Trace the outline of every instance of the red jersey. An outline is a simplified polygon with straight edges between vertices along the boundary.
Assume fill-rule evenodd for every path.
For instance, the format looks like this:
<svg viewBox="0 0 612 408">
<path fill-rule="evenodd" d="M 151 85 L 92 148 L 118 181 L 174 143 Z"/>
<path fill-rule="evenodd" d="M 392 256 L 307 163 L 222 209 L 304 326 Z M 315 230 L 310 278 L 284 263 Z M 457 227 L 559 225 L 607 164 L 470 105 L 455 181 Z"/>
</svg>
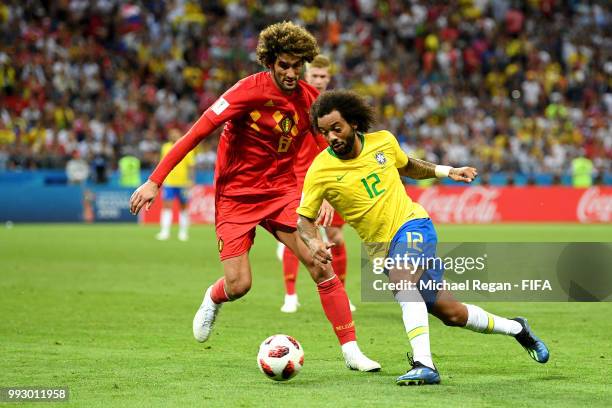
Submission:
<svg viewBox="0 0 612 408">
<path fill-rule="evenodd" d="M 212 122 L 213 129 L 225 123 L 218 148 L 215 176 L 215 184 L 218 195 L 228 196 L 279 195 L 297 192 L 297 184 L 293 166 L 296 156 L 305 138 L 312 138 L 309 117 L 309 110 L 319 92 L 302 80 L 298 81 L 297 89 L 290 95 L 283 93 L 276 84 L 270 72 L 266 71 L 252 75 L 238 82 L 209 107 L 190 131 L 173 148 L 175 155 L 169 154 L 163 159 L 150 177 L 152 181 L 160 184 L 175 164 L 176 159 L 181 158 L 212 130 L 206 128 L 206 133 L 197 130 L 199 123 Z"/>
<path fill-rule="evenodd" d="M 299 152 L 295 160 L 294 169 L 297 179 L 298 189 L 301 191 L 306 174 L 308 169 L 317 155 L 328 146 L 325 140 L 321 135 L 313 136 L 308 135 L 304 140 Z"/>
</svg>

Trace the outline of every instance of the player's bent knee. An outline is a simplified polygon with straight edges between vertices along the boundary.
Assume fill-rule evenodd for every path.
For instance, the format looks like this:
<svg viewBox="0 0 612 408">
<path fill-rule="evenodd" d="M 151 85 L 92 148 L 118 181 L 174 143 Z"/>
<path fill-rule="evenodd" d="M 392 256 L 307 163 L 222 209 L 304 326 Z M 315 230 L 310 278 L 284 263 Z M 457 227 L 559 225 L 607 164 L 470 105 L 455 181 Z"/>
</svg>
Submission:
<svg viewBox="0 0 612 408">
<path fill-rule="evenodd" d="M 320 265 L 314 261 L 314 258 L 309 254 L 307 254 L 307 255 L 300 259 L 300 261 L 307 269 L 311 274 L 312 275 L 314 270 L 320 269 Z"/>
<path fill-rule="evenodd" d="M 327 264 L 323 265 L 321 264 L 317 264 L 312 267 L 308 269 L 313 280 L 316 284 L 318 284 L 333 277 L 334 273 L 331 267 L 331 264 Z"/>
<path fill-rule="evenodd" d="M 226 289 L 228 296 L 232 299 L 237 299 L 246 295 L 249 291 L 251 287 L 251 280 L 241 280 L 227 281 L 226 279 Z"/>
</svg>

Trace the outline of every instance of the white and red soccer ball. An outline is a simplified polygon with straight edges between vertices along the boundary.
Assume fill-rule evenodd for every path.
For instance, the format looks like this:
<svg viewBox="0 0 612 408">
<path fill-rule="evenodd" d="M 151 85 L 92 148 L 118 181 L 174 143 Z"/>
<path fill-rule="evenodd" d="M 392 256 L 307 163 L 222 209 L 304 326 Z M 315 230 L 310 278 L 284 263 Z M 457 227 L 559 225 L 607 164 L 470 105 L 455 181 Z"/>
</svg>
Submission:
<svg viewBox="0 0 612 408">
<path fill-rule="evenodd" d="M 258 365 L 263 374 L 270 379 L 277 381 L 286 381 L 292 378 L 298 374 L 302 367 L 304 362 L 304 352 L 302 347 L 299 342 L 290 336 L 282 334 L 278 334 L 269 337 L 261 344 L 257 358 Z"/>
</svg>

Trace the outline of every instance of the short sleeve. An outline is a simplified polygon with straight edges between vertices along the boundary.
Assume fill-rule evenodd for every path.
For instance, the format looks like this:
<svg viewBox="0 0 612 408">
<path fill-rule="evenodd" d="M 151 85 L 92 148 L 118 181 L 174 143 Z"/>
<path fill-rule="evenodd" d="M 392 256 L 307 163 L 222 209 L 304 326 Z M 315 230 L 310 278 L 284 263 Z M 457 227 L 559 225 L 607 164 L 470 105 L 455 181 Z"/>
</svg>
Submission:
<svg viewBox="0 0 612 408">
<path fill-rule="evenodd" d="M 240 116 L 247 112 L 253 101 L 253 96 L 258 94 L 254 90 L 254 84 L 247 78 L 236 83 L 233 87 L 228 90 L 211 105 L 203 114 L 212 122 L 215 127 L 219 126 L 223 123 Z"/>
<path fill-rule="evenodd" d="M 323 187 L 323 183 L 317 182 L 316 171 L 312 166 L 308 171 L 305 177 L 300 205 L 297 210 L 298 214 L 311 219 L 316 219 L 323 200 L 324 191 Z"/>
<path fill-rule="evenodd" d="M 409 160 L 405 152 L 401 148 L 396 138 L 392 133 L 388 132 L 388 137 L 390 138 L 390 142 L 393 147 L 393 151 L 395 156 L 395 164 L 396 168 L 401 168 L 407 165 Z"/>
</svg>

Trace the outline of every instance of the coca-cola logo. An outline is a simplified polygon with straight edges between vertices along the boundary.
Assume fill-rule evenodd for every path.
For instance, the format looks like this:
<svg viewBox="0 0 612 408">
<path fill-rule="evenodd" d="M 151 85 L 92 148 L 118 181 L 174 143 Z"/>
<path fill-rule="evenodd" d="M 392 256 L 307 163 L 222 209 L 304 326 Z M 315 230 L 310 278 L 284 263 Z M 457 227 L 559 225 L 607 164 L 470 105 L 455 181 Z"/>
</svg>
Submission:
<svg viewBox="0 0 612 408">
<path fill-rule="evenodd" d="M 609 222 L 612 218 L 612 195 L 603 193 L 599 188 L 590 188 L 584 192 L 579 201 L 577 208 L 577 217 L 579 221 L 583 223 L 594 222 Z"/>
<path fill-rule="evenodd" d="M 457 193 L 445 193 L 436 187 L 427 189 L 419 196 L 418 201 L 428 212 L 435 221 L 447 223 L 489 223 L 499 218 L 496 201 L 499 195 L 497 190 L 477 186 L 464 189 L 459 189 Z"/>
<path fill-rule="evenodd" d="M 214 192 L 212 189 L 201 186 L 193 186 L 190 192 L 190 198 L 188 212 L 189 210 L 190 219 L 194 222 L 208 223 L 211 224 L 215 222 L 215 197 Z"/>
</svg>

